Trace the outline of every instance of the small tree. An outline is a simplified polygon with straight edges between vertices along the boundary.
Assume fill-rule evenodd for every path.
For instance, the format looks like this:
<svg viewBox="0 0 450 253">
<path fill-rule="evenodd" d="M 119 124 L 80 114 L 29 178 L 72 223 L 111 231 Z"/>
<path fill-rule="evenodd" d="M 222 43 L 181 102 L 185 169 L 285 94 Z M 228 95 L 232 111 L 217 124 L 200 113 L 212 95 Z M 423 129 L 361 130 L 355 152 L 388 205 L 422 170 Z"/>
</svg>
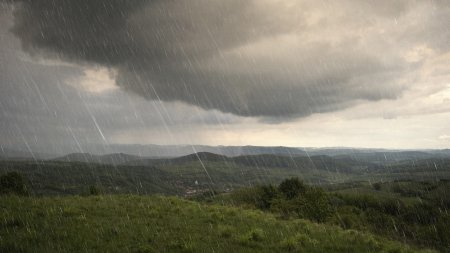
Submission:
<svg viewBox="0 0 450 253">
<path fill-rule="evenodd" d="M 325 222 L 332 214 L 332 207 L 330 203 L 328 195 L 322 189 L 318 188 L 309 188 L 306 192 L 302 197 L 299 197 L 293 200 L 296 207 L 295 211 L 297 212 L 298 216 L 302 218 L 306 218 L 318 222 Z"/>
<path fill-rule="evenodd" d="M 292 177 L 294 178 L 286 179 L 280 183 L 279 187 L 278 187 L 280 192 L 288 199 L 292 199 L 300 195 L 301 194 L 305 193 L 306 189 L 306 187 L 301 180 L 300 180 L 296 177 Z"/>
<path fill-rule="evenodd" d="M 25 181 L 21 174 L 17 172 L 8 172 L 0 177 L 0 194 L 10 194 L 27 195 L 28 193 L 26 186 Z"/>
<path fill-rule="evenodd" d="M 279 196 L 277 188 L 272 185 L 268 185 L 266 186 L 262 186 L 258 187 L 259 196 L 256 200 L 256 206 L 261 209 L 265 210 L 270 209 L 273 200 Z"/>
</svg>

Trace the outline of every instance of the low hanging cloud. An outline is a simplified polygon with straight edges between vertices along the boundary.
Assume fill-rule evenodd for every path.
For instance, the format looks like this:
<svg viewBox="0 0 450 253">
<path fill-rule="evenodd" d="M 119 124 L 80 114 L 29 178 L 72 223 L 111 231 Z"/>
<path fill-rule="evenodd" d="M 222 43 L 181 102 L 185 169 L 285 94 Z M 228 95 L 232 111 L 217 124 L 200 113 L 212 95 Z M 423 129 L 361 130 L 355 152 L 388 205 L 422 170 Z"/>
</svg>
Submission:
<svg viewBox="0 0 450 253">
<path fill-rule="evenodd" d="M 260 117 L 275 121 L 304 117 L 312 114 L 339 110 L 366 101 L 397 98 L 418 80 L 417 74 L 429 58 L 449 53 L 450 32 L 449 28 L 450 1 L 368 1 L 355 0 L 333 1 L 259 0 L 193 0 L 189 1 L 145 0 L 40 0 L 6 1 L 14 4 L 14 24 L 12 31 L 21 40 L 24 50 L 38 57 L 52 57 L 82 65 L 99 65 L 114 69 L 116 85 L 151 100 L 180 101 L 207 109 L 214 109 L 243 116 Z"/>
</svg>

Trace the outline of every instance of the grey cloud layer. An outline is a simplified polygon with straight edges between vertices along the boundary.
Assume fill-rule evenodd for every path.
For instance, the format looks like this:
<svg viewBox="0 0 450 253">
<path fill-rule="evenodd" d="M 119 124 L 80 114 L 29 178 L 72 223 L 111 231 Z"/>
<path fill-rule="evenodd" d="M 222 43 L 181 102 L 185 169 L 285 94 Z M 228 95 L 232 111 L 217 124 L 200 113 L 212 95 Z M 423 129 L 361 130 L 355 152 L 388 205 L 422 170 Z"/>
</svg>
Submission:
<svg viewBox="0 0 450 253">
<path fill-rule="evenodd" d="M 225 127 L 240 120 L 239 117 L 229 114 L 224 114 L 214 111 L 195 110 L 192 106 L 178 103 L 161 103 L 157 101 L 149 102 L 116 89 L 97 93 L 88 90 L 79 83 L 87 78 L 85 70 L 89 68 L 49 61 L 36 61 L 20 50 L 19 40 L 7 31 L 12 24 L 12 17 L 8 11 L 0 8 L 0 85 L 0 147 L 8 147 L 20 150 L 26 150 L 30 149 L 40 152 L 59 153 L 82 152 L 93 145 L 105 145 L 102 133 L 108 142 L 112 142 L 117 135 L 126 136 L 150 128 L 158 135 L 163 135 L 166 139 L 169 131 L 176 131 L 187 126 L 195 128 L 206 128 L 218 125 Z M 147 142 L 154 142 L 153 135 L 140 138 Z"/>
<path fill-rule="evenodd" d="M 450 5 L 449 1 L 333 1 L 253 0 L 193 0 L 189 1 L 137 0 L 80 0 L 42 1 L 17 0 L 13 31 L 20 39 L 25 50 L 33 54 L 56 57 L 82 64 L 100 64 L 117 70 L 117 84 L 124 89 L 153 100 L 181 101 L 208 109 L 215 109 L 243 116 L 259 116 L 274 120 L 302 117 L 314 113 L 338 110 L 366 100 L 394 99 L 401 95 L 415 77 L 412 73 L 419 69 L 425 57 L 411 61 L 407 56 L 419 46 L 423 46 L 437 53 L 444 53 L 449 50 L 450 40 L 449 21 Z"/>
</svg>

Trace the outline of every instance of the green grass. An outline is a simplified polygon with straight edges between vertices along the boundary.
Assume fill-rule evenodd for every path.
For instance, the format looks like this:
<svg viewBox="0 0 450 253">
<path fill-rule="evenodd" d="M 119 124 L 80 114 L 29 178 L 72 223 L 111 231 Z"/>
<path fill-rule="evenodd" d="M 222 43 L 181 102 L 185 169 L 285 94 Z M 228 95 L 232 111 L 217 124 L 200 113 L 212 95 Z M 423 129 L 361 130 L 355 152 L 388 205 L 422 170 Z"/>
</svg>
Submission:
<svg viewBox="0 0 450 253">
<path fill-rule="evenodd" d="M 404 245 L 365 233 L 352 230 L 343 230 L 332 225 L 317 224 L 302 220 L 278 220 L 272 214 L 254 210 L 247 210 L 235 207 L 201 204 L 173 197 L 124 195 L 106 195 L 87 197 L 49 197 L 39 198 L 8 196 L 0 196 L 0 252 L 420 252 Z"/>
<path fill-rule="evenodd" d="M 448 212 L 450 205 L 450 180 L 441 180 L 437 182 L 404 181 L 380 183 L 373 185 L 367 182 L 355 182 L 338 185 L 329 185 L 327 194 L 314 194 L 310 198 L 306 193 L 291 200 L 282 195 L 279 188 L 264 186 L 239 189 L 227 194 L 220 194 L 213 197 L 205 196 L 197 200 L 253 209 L 258 209 L 273 213 L 285 219 L 290 218 L 307 218 L 312 220 L 340 226 L 346 229 L 351 229 L 373 233 L 383 237 L 413 244 L 419 247 L 431 248 L 450 253 L 450 217 Z"/>
</svg>

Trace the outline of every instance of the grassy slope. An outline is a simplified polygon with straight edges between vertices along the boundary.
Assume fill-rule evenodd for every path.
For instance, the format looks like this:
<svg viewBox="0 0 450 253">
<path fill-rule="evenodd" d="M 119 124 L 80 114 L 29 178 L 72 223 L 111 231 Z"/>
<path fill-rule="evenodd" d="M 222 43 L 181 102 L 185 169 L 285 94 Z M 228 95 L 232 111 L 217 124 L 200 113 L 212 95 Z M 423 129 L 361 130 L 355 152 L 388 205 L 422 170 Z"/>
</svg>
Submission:
<svg viewBox="0 0 450 253">
<path fill-rule="evenodd" d="M 400 244 L 375 237 L 369 234 L 349 230 L 345 231 L 329 225 L 319 225 L 301 220 L 290 221 L 276 220 L 272 214 L 230 207 L 204 205 L 172 197 L 118 195 L 114 196 L 105 195 L 96 197 L 30 198 L 21 198 L 13 196 L 0 197 L 0 252 L 416 252 Z"/>
</svg>

